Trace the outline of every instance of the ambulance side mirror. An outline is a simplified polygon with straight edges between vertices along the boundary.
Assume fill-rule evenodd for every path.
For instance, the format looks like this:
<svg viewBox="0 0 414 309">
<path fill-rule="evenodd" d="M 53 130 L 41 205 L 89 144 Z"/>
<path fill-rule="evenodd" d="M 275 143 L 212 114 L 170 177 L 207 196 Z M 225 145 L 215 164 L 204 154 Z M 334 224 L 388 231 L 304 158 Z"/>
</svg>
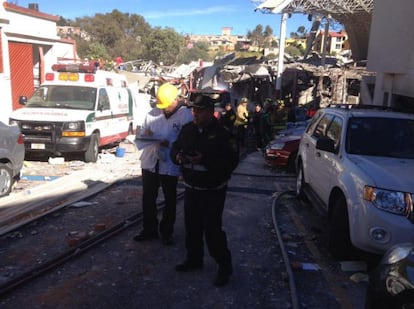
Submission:
<svg viewBox="0 0 414 309">
<path fill-rule="evenodd" d="M 20 96 L 19 99 L 19 104 L 22 105 L 26 105 L 28 100 L 27 101 L 27 97 L 25 96 Z"/>
</svg>

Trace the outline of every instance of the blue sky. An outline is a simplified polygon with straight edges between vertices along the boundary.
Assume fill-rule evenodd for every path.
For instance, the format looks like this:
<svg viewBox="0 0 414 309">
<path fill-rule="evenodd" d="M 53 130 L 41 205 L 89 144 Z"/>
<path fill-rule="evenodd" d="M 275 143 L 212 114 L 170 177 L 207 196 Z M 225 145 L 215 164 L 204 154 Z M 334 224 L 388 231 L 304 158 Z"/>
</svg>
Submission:
<svg viewBox="0 0 414 309">
<path fill-rule="evenodd" d="M 275 36 L 280 37 L 280 14 L 265 14 L 254 10 L 259 3 L 248 0 L 211 0 L 205 1 L 191 0 L 152 0 L 69 0 L 31 0 L 27 1 L 17 0 L 8 0 L 10 2 L 26 8 L 29 3 L 38 3 L 40 12 L 62 16 L 67 19 L 75 19 L 76 17 L 93 16 L 97 13 L 109 13 L 116 9 L 123 13 L 137 14 L 143 16 L 152 27 L 171 27 L 181 34 L 210 34 L 215 35 L 220 34 L 223 27 L 233 27 L 232 35 L 245 35 L 248 30 L 252 30 L 259 24 L 265 26 L 269 25 L 273 30 Z M 299 26 L 304 26 L 308 31 L 312 24 L 307 20 L 307 16 L 302 14 L 294 14 L 287 22 L 287 37 L 292 32 L 296 32 Z"/>
</svg>

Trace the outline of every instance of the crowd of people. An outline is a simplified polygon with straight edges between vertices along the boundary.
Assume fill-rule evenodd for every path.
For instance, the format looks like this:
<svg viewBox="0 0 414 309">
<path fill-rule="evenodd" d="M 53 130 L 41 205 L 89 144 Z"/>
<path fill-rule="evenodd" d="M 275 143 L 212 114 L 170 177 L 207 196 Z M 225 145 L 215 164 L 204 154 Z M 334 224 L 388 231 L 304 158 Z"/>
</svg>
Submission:
<svg viewBox="0 0 414 309">
<path fill-rule="evenodd" d="M 225 104 L 224 110 L 221 114 L 219 119 L 223 126 L 225 127 L 236 136 L 239 148 L 250 146 L 247 145 L 248 135 L 254 137 L 254 145 L 258 150 L 262 150 L 273 138 L 276 132 L 284 126 L 288 122 L 296 122 L 294 110 L 289 106 L 285 106 L 280 102 L 274 102 L 271 98 L 267 98 L 263 104 L 259 103 L 254 103 L 254 110 L 249 110 L 249 101 L 246 97 L 240 98 L 240 103 L 233 109 L 231 102 Z"/>
</svg>

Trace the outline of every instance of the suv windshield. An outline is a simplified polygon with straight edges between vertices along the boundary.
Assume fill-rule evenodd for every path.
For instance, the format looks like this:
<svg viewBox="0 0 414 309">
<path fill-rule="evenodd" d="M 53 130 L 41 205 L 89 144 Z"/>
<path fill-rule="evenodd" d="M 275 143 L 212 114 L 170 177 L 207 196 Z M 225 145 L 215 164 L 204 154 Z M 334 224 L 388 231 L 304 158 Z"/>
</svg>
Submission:
<svg viewBox="0 0 414 309">
<path fill-rule="evenodd" d="M 96 88 L 89 87 L 69 86 L 42 86 L 36 90 L 36 91 L 27 103 L 28 107 L 60 108 L 80 109 L 89 110 L 94 110 L 96 99 Z"/>
<path fill-rule="evenodd" d="M 346 141 L 346 151 L 351 154 L 392 157 L 401 158 L 414 159 L 414 121 L 409 119 L 387 118 L 361 117 L 354 117 L 349 119 Z"/>
</svg>

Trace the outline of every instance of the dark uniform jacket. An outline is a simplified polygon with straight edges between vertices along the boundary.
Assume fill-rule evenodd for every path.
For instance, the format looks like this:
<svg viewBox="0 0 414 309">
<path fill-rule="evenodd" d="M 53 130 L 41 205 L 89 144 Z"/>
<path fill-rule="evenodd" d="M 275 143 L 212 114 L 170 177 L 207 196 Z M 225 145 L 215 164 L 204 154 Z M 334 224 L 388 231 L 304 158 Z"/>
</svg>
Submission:
<svg viewBox="0 0 414 309">
<path fill-rule="evenodd" d="M 231 174 L 238 164 L 239 158 L 236 142 L 230 133 L 220 124 L 216 118 L 213 118 L 209 125 L 200 131 L 196 124 L 192 122 L 188 123 L 182 127 L 177 139 L 173 144 L 170 154 L 172 160 L 177 164 L 176 157 L 178 153 L 191 155 L 195 152 L 200 152 L 202 156 L 201 164 L 193 164 L 189 163 L 181 165 L 183 178 L 186 185 L 198 189 L 213 189 L 224 186 L 230 178 Z"/>
<path fill-rule="evenodd" d="M 231 109 L 230 110 L 222 112 L 219 121 L 220 123 L 231 132 L 233 132 L 234 123 L 236 118 L 236 116 L 235 112 Z"/>
</svg>

